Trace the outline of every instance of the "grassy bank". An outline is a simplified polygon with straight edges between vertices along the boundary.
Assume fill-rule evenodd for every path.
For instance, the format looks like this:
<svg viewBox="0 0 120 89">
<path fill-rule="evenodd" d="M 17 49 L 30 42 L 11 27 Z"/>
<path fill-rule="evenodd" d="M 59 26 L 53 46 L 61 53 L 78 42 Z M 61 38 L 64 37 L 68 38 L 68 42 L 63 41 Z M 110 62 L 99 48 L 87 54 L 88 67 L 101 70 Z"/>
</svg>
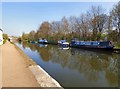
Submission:
<svg viewBox="0 0 120 89">
<path fill-rule="evenodd" d="M 120 43 L 116 43 L 115 45 L 115 49 L 116 48 L 120 49 Z"/>
</svg>

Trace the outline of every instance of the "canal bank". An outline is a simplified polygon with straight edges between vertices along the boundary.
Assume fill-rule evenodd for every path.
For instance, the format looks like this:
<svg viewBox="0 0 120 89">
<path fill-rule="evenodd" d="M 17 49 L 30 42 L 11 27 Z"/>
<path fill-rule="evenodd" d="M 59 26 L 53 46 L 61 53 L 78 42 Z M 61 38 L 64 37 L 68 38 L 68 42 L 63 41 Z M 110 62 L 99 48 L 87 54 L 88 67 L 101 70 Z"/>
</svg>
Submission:
<svg viewBox="0 0 120 89">
<path fill-rule="evenodd" d="M 21 50 L 15 45 L 12 44 L 8 42 L 6 42 L 2 47 L 2 87 L 61 87 L 57 81 L 56 81 L 50 76 L 40 67 L 33 61 Z M 39 75 L 40 73 L 41 75 L 41 76 Z"/>
<path fill-rule="evenodd" d="M 15 44 L 26 54 L 39 65 L 50 75 L 56 80 L 64 87 L 87 87 L 117 87 L 118 85 L 118 79 L 117 75 L 118 73 L 117 60 L 119 60 L 119 55 L 110 53 L 98 52 L 91 51 L 80 49 L 71 48 L 69 49 L 63 49 L 58 46 L 54 45 L 32 44 L 27 42 L 24 42 Z"/>
</svg>

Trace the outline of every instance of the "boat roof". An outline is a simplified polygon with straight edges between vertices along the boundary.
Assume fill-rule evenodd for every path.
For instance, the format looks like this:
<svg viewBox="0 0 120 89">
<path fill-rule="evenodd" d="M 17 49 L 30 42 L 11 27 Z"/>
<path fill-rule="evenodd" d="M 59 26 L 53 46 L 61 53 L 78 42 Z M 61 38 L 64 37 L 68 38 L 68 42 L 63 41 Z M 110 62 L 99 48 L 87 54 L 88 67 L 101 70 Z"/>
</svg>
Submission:
<svg viewBox="0 0 120 89">
<path fill-rule="evenodd" d="M 67 42 L 63 42 L 65 43 L 61 43 L 64 44 L 70 44 Z"/>
<path fill-rule="evenodd" d="M 109 41 L 77 41 L 80 42 L 111 42 Z"/>
</svg>

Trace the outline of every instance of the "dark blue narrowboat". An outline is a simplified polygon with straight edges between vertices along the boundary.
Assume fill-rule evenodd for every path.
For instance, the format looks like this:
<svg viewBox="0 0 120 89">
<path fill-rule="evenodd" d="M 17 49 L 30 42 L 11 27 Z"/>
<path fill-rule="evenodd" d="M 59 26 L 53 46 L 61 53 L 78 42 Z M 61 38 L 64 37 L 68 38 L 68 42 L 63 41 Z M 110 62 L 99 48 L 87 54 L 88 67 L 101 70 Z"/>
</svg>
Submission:
<svg viewBox="0 0 120 89">
<path fill-rule="evenodd" d="M 114 46 L 112 44 L 110 41 L 84 41 L 72 40 L 70 46 L 73 47 L 81 48 L 94 49 L 99 49 L 112 50 Z"/>
</svg>

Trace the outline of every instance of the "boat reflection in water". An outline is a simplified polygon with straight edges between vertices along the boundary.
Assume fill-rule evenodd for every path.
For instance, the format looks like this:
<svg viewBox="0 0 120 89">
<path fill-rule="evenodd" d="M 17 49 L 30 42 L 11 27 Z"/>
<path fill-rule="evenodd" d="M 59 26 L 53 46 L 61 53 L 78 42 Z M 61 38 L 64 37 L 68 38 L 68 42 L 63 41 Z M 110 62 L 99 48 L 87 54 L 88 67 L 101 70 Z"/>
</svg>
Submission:
<svg viewBox="0 0 120 89">
<path fill-rule="evenodd" d="M 41 47 L 47 47 L 47 44 L 37 44 Z"/>
<path fill-rule="evenodd" d="M 69 48 L 71 47 L 66 47 L 58 46 L 58 49 L 65 50 L 71 49 Z"/>
<path fill-rule="evenodd" d="M 37 43 L 36 45 L 32 45 L 28 43 L 24 44 L 23 43 L 21 44 L 16 44 L 30 57 L 39 65 L 46 71 L 54 78 L 64 87 L 118 87 L 118 59 L 120 59 L 120 55 L 118 54 L 111 53 L 97 52 L 84 50 L 72 48 L 71 49 L 63 50 L 63 48 L 59 48 L 58 46 L 49 45 L 45 47 L 40 47 Z"/>
</svg>

